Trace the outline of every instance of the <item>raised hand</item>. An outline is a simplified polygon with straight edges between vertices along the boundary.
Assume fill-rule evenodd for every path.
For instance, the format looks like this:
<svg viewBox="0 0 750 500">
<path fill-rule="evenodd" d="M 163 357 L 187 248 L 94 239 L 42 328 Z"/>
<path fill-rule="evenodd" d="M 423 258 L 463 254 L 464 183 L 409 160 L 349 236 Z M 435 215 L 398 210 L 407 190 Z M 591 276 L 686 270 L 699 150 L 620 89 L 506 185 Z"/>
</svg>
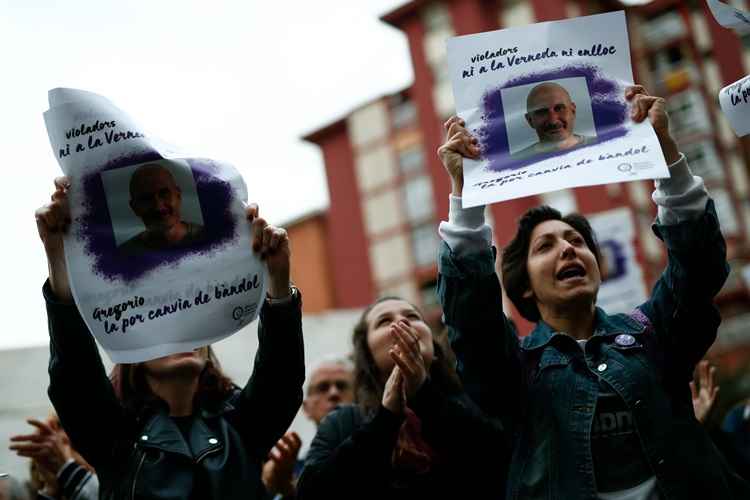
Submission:
<svg viewBox="0 0 750 500">
<path fill-rule="evenodd" d="M 650 96 L 645 88 L 641 85 L 635 85 L 626 88 L 625 95 L 626 100 L 631 103 L 631 117 L 634 122 L 639 123 L 648 118 L 650 121 L 659 140 L 667 163 L 671 164 L 677 161 L 680 157 L 679 151 L 677 146 L 669 131 L 669 121 L 666 109 L 666 103 L 665 99 L 660 97 Z"/>
<path fill-rule="evenodd" d="M 290 288 L 290 262 L 291 252 L 288 235 L 285 229 L 269 225 L 264 218 L 259 217 L 259 209 L 257 204 L 251 203 L 246 210 L 246 217 L 251 226 L 252 248 L 267 265 L 270 280 L 268 294 L 274 298 L 282 298 L 289 295 Z"/>
<path fill-rule="evenodd" d="M 474 159 L 479 158 L 480 152 L 477 139 L 472 136 L 466 129 L 464 120 L 456 116 L 453 116 L 443 124 L 447 134 L 447 140 L 438 149 L 438 155 L 451 179 L 452 185 L 452 194 L 460 197 L 463 187 L 463 157 Z"/>
<path fill-rule="evenodd" d="M 59 300 L 72 303 L 72 295 L 68 281 L 67 273 L 64 255 L 63 238 L 71 222 L 70 210 L 68 200 L 68 192 L 70 185 L 68 177 L 59 177 L 54 180 L 55 190 L 51 197 L 51 202 L 36 210 L 35 217 L 40 238 L 44 246 L 48 262 L 50 286 Z"/>
<path fill-rule="evenodd" d="M 268 491 L 273 495 L 280 494 L 283 496 L 292 496 L 296 493 L 296 489 L 293 474 L 298 455 L 302 442 L 297 433 L 290 431 L 285 434 L 276 444 L 269 454 L 268 459 L 263 467 L 262 474 L 262 480 Z"/>
<path fill-rule="evenodd" d="M 31 434 L 11 436 L 10 440 L 13 444 L 9 448 L 14 451 L 20 456 L 29 458 L 35 461 L 44 477 L 55 477 L 61 468 L 69 459 L 73 458 L 73 451 L 66 433 L 60 428 L 53 427 L 50 422 L 44 422 L 34 419 L 27 419 L 28 423 L 36 428 L 35 432 Z"/>
<path fill-rule="evenodd" d="M 402 320 L 392 324 L 390 333 L 394 343 L 392 347 L 389 351 L 389 354 L 402 374 L 404 382 L 404 389 L 407 399 L 413 397 L 427 378 L 428 371 L 421 350 L 417 334 L 412 326 L 407 322 Z"/>
<path fill-rule="evenodd" d="M 696 373 L 700 387 L 696 389 L 695 381 L 690 381 L 690 386 L 692 397 L 692 401 L 696 418 L 700 423 L 705 423 L 713 408 L 720 387 L 715 382 L 715 376 L 716 368 L 710 365 L 707 360 L 701 360 L 696 367 Z"/>
</svg>

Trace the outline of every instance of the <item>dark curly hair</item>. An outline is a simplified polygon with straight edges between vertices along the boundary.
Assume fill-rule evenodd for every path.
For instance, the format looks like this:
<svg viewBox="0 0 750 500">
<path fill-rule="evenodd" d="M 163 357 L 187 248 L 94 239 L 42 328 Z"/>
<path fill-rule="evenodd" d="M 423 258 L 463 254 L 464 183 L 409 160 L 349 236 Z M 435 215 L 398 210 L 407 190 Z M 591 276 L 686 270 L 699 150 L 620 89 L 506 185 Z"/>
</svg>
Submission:
<svg viewBox="0 0 750 500">
<path fill-rule="evenodd" d="M 144 368 L 144 363 L 136 363 L 132 364 L 116 364 L 109 376 L 116 395 L 125 409 L 135 414 L 139 414 L 146 408 L 161 404 L 162 400 L 152 392 L 145 377 Z M 193 405 L 208 408 L 216 408 L 236 390 L 237 386 L 223 372 L 216 356 L 212 348 L 208 345 L 205 365 L 199 377 L 198 387 Z"/>
<path fill-rule="evenodd" d="M 355 401 L 366 414 L 372 414 L 380 407 L 385 385 L 380 380 L 377 367 L 367 342 L 368 330 L 367 318 L 370 312 L 376 305 L 389 300 L 396 300 L 408 303 L 423 317 L 421 310 L 407 300 L 396 296 L 385 296 L 378 299 L 366 307 L 354 328 L 352 339 L 353 345 L 354 379 Z M 462 386 L 451 361 L 453 357 L 446 339 L 433 334 L 434 358 L 430 368 L 430 378 L 445 394 L 452 395 L 462 393 Z"/>
<path fill-rule="evenodd" d="M 512 240 L 503 250 L 501 267 L 503 286 L 509 298 L 518 310 L 522 317 L 532 322 L 537 322 L 541 319 L 539 311 L 533 298 L 526 298 L 522 295 L 530 288 L 530 280 L 527 267 L 527 260 L 532 232 L 538 224 L 551 220 L 556 220 L 566 223 L 581 235 L 590 251 L 594 254 L 597 265 L 601 265 L 601 254 L 593 231 L 587 219 L 582 215 L 575 213 L 564 216 L 557 210 L 545 205 L 528 209 L 519 219 L 517 232 Z"/>
</svg>

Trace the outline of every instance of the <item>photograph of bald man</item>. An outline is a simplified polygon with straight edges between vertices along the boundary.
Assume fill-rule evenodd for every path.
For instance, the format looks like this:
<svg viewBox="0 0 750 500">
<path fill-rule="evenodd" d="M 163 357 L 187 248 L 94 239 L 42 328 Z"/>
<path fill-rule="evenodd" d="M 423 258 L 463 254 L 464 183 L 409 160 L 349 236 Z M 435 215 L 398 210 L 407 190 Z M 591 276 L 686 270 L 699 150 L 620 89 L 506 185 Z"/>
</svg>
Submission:
<svg viewBox="0 0 750 500">
<path fill-rule="evenodd" d="M 146 229 L 124 242 L 120 247 L 121 251 L 130 254 L 140 254 L 156 250 L 163 250 L 187 247 L 205 237 L 205 231 L 202 225 L 184 221 L 181 216 L 182 192 L 173 175 L 166 167 L 155 163 L 142 165 L 135 170 L 130 179 L 129 187 L 130 195 L 129 205 L 132 211 L 143 223 Z"/>
<path fill-rule="evenodd" d="M 593 142 L 596 138 L 575 133 L 577 107 L 566 87 L 554 82 L 545 82 L 535 86 L 529 93 L 526 102 L 525 121 L 532 128 L 536 134 L 538 141 L 510 155 L 514 159 L 524 159 L 539 154 L 570 149 Z"/>
</svg>

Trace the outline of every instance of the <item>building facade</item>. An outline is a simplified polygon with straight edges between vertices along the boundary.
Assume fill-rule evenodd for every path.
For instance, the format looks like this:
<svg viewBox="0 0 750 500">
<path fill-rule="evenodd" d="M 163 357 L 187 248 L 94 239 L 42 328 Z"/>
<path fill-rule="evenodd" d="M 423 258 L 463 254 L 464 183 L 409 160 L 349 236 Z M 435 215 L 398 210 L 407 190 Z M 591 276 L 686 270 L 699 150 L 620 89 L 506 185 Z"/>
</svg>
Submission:
<svg viewBox="0 0 750 500">
<path fill-rule="evenodd" d="M 322 149 L 330 193 L 329 224 L 329 253 L 335 302 L 340 307 L 358 307 L 381 295 L 397 294 L 424 306 L 435 319 L 436 254 L 438 245 L 437 224 L 447 218 L 449 181 L 435 153 L 444 137 L 442 122 L 455 112 L 445 50 L 448 37 L 514 26 L 623 9 L 619 2 L 600 0 L 414 0 L 382 16 L 381 20 L 401 30 L 407 36 L 414 72 L 414 82 L 408 89 L 367 102 L 346 116 L 304 137 Z M 727 240 L 733 272 L 718 301 L 734 333 L 725 339 L 750 339 L 747 286 L 741 278 L 741 270 L 747 266 L 750 225 L 750 199 L 748 192 L 749 141 L 736 138 L 717 106 L 718 89 L 744 76 L 750 69 L 750 37 L 742 39 L 715 23 L 704 1 L 657 0 L 643 7 L 627 8 L 635 80 L 645 85 L 653 94 L 667 96 L 673 131 L 696 173 L 703 176 L 715 200 Z M 486 210 L 498 245 L 504 246 L 514 234 L 516 219 L 528 208 L 543 203 L 592 216 L 626 208 L 633 226 L 632 249 L 644 295 L 665 265 L 665 251 L 650 229 L 656 210 L 650 199 L 653 183 L 643 181 L 566 190 L 493 204 Z M 531 327 L 507 304 L 522 333 Z M 750 8 L 746 0 L 730 2 L 741 8 Z M 718 348 L 731 348 L 732 340 Z"/>
</svg>

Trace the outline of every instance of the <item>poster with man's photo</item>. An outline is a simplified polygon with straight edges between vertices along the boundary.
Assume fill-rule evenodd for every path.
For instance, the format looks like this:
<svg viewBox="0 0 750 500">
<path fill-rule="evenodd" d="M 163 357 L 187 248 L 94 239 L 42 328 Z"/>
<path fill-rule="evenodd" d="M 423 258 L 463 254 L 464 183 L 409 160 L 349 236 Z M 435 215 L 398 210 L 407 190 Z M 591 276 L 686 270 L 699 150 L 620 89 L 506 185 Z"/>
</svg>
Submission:
<svg viewBox="0 0 750 500">
<path fill-rule="evenodd" d="M 467 129 L 480 141 L 481 157 L 477 160 L 464 159 L 464 177 L 463 206 L 469 207 L 573 187 L 654 178 L 669 177 L 668 169 L 652 126 L 647 121 L 636 125 L 630 118 L 630 107 L 625 98 L 625 89 L 633 83 L 628 37 L 624 11 L 590 16 L 452 38 L 448 42 L 448 59 L 458 116 L 465 120 Z"/>
<path fill-rule="evenodd" d="M 131 363 L 191 350 L 225 338 L 256 319 L 264 294 L 264 266 L 251 250 L 249 225 L 245 219 L 246 186 L 239 173 L 226 163 L 186 155 L 150 136 L 134 120 L 104 97 L 76 89 L 52 89 L 49 94 L 50 109 L 44 115 L 52 150 L 65 175 L 70 178 L 69 198 L 72 223 L 64 242 L 69 279 L 75 302 L 89 329 L 115 363 Z"/>
</svg>

